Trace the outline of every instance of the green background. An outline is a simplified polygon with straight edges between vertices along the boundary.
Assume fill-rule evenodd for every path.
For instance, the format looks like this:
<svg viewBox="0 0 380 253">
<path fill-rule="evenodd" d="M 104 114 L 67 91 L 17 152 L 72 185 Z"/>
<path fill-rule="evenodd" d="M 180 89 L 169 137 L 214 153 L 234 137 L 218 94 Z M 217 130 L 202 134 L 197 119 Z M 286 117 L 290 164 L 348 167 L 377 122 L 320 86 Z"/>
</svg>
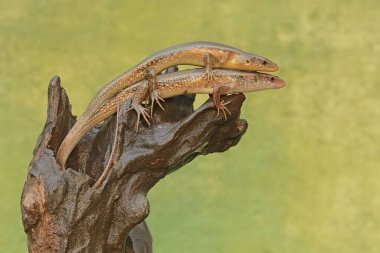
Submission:
<svg viewBox="0 0 380 253">
<path fill-rule="evenodd" d="M 288 84 L 285 89 L 248 94 L 241 116 L 249 121 L 249 128 L 239 145 L 224 153 L 202 157 L 161 181 L 149 194 L 151 209 L 148 224 L 153 235 L 155 252 L 188 252 L 337 253 L 380 252 L 380 85 L 378 72 L 380 65 L 380 4 L 378 0 L 346 1 L 329 0 L 321 1 L 249 1 L 245 0 L 223 1 L 62 1 L 2 1 L 0 6 L 0 252 L 26 252 L 26 237 L 23 231 L 19 205 L 21 192 L 34 145 L 45 121 L 48 83 L 52 75 L 59 74 L 71 100 L 75 114 L 81 114 L 93 95 L 106 83 L 153 52 L 178 43 L 199 40 L 207 40 L 225 43 L 269 58 L 278 63 L 282 69 L 278 73 Z"/>
</svg>

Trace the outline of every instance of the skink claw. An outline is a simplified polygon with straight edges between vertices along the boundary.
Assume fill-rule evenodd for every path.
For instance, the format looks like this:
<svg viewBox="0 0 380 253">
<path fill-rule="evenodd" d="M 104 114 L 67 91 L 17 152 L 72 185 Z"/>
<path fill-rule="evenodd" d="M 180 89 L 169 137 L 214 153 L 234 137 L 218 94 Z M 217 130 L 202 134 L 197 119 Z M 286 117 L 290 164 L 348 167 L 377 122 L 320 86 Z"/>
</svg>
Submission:
<svg viewBox="0 0 380 253">
<path fill-rule="evenodd" d="M 160 99 L 163 103 L 164 102 L 166 101 L 160 97 L 155 90 L 152 90 L 150 94 L 150 98 L 151 106 L 150 115 L 152 118 L 153 112 L 154 103 L 157 103 L 162 110 L 165 111 L 165 110 L 161 103 L 160 104 Z"/>
<path fill-rule="evenodd" d="M 206 68 L 206 76 L 208 80 L 209 81 L 210 81 L 214 80 L 214 76 L 212 68 L 211 70 L 207 70 Z"/>
<path fill-rule="evenodd" d="M 217 116 L 219 116 L 220 111 L 222 111 L 224 115 L 225 120 L 227 120 L 227 118 L 226 111 L 230 116 L 231 114 L 231 113 L 227 107 L 225 106 L 228 105 L 231 101 L 226 102 L 222 101 L 221 102 L 217 107 L 216 105 L 217 111 Z"/>
<path fill-rule="evenodd" d="M 147 108 L 146 108 L 139 104 L 132 104 L 130 108 L 125 111 L 127 112 L 134 109 L 137 114 L 136 129 L 136 133 L 138 130 L 138 128 L 140 120 L 141 114 L 144 119 L 144 120 L 150 127 L 150 123 L 148 119 L 149 118 L 151 118 L 148 112 L 147 113 Z"/>
</svg>

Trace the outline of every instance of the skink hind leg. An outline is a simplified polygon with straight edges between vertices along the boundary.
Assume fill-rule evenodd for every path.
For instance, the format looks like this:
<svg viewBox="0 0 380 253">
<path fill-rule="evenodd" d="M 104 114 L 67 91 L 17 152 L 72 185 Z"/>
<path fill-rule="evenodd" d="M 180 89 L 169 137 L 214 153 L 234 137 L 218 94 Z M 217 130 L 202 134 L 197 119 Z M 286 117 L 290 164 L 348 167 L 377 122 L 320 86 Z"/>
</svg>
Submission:
<svg viewBox="0 0 380 253">
<path fill-rule="evenodd" d="M 123 113 L 126 113 L 131 110 L 135 110 L 137 114 L 136 126 L 135 128 L 137 133 L 140 120 L 141 114 L 144 119 L 146 123 L 150 126 L 150 123 L 148 119 L 150 116 L 147 111 L 149 110 L 140 104 L 144 98 L 146 93 L 146 88 L 142 87 L 143 88 L 134 89 L 135 93 L 132 99 L 132 103 L 130 107 Z M 114 162 L 115 158 L 116 151 L 118 144 L 119 127 L 119 123 L 120 109 L 119 111 L 120 103 L 117 107 L 116 120 L 116 125 L 114 137 L 114 141 L 112 147 L 110 156 L 106 166 L 101 175 L 96 182 L 93 187 L 98 188 L 102 184 L 110 170 Z"/>
<path fill-rule="evenodd" d="M 155 89 L 156 89 L 156 79 L 154 71 L 150 68 L 149 67 L 146 71 L 146 75 L 145 75 L 148 80 L 149 84 L 149 94 L 151 106 L 150 114 L 152 117 L 153 113 L 153 109 L 154 103 L 157 103 L 163 111 L 164 109 L 160 101 L 165 102 L 157 93 Z"/>
<path fill-rule="evenodd" d="M 116 125 L 114 137 L 114 141 L 112 147 L 110 156 L 106 166 L 101 175 L 97 180 L 93 186 L 95 188 L 100 188 L 98 187 L 102 184 L 110 170 L 113 164 L 115 159 L 116 149 L 118 145 L 118 137 L 117 139 L 119 132 L 119 117 L 120 113 L 119 110 L 119 106 L 117 107 L 116 120 Z"/>
<path fill-rule="evenodd" d="M 218 117 L 221 110 L 224 115 L 225 120 L 227 120 L 227 112 L 230 116 L 231 114 L 231 113 L 226 106 L 227 105 L 231 102 L 225 102 L 220 99 L 222 94 L 226 94 L 229 90 L 229 88 L 225 86 L 221 86 L 223 87 L 213 87 L 213 103 L 217 110 L 217 115 Z"/>
<path fill-rule="evenodd" d="M 149 120 L 150 116 L 148 112 L 148 109 L 141 105 L 141 102 L 145 100 L 149 86 L 144 85 L 137 88 L 133 88 L 134 95 L 133 95 L 132 99 L 132 103 L 130 107 L 125 112 L 125 113 L 131 110 L 134 110 L 137 114 L 136 129 L 136 133 L 138 130 L 138 124 L 139 126 L 141 115 L 149 127 L 151 125 L 150 124 Z"/>
<path fill-rule="evenodd" d="M 153 113 L 153 109 L 154 103 L 157 103 L 162 110 L 165 111 L 165 110 L 160 101 L 164 102 L 166 101 L 159 96 L 158 95 L 154 88 L 154 86 L 153 86 L 151 91 L 150 92 L 150 101 L 151 105 L 150 114 L 152 117 Z"/>
<path fill-rule="evenodd" d="M 124 112 L 127 112 L 131 110 L 135 110 L 136 114 L 137 112 L 137 116 L 136 127 L 135 128 L 137 133 L 138 129 L 138 128 L 141 116 L 142 116 L 145 122 L 150 126 L 150 122 L 149 122 L 148 118 L 150 118 L 150 116 L 148 112 L 147 111 L 149 110 L 140 104 L 136 103 L 132 103 L 131 107 L 127 110 Z"/>
</svg>

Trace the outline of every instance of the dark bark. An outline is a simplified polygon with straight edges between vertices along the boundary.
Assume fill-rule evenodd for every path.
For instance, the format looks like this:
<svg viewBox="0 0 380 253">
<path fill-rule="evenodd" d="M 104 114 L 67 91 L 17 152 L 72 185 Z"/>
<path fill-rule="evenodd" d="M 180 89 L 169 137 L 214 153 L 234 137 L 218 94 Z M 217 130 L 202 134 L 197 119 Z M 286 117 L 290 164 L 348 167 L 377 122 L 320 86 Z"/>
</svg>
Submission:
<svg viewBox="0 0 380 253">
<path fill-rule="evenodd" d="M 68 169 L 62 171 L 56 163 L 55 154 L 64 137 L 75 122 L 75 118 L 72 114 L 68 98 L 57 76 L 51 80 L 49 87 L 47 121 L 34 149 L 34 157 L 30 165 L 22 196 L 21 204 L 23 224 L 28 237 L 29 252 L 152 252 L 151 237 L 144 220 L 150 211 L 146 193 L 162 178 L 183 166 L 199 155 L 205 155 L 215 152 L 222 152 L 237 144 L 247 128 L 247 122 L 240 119 L 240 108 L 245 98 L 242 94 L 225 97 L 225 101 L 232 101 L 227 107 L 233 113 L 225 120 L 223 114 L 217 116 L 211 100 L 206 101 L 198 110 L 193 111 L 193 98 L 186 96 L 182 96 L 165 100 L 165 112 L 156 106 L 152 127 L 148 127 L 145 123 L 141 123 L 137 134 L 134 128 L 137 119 L 134 111 L 124 112 L 131 101 L 126 101 L 120 109 L 117 120 L 115 115 L 90 132 L 86 136 L 74 150 L 67 163 Z M 116 124 L 118 124 L 116 151 L 111 169 L 103 183 L 98 188 L 92 187 L 105 167 L 109 158 L 114 139 Z"/>
</svg>

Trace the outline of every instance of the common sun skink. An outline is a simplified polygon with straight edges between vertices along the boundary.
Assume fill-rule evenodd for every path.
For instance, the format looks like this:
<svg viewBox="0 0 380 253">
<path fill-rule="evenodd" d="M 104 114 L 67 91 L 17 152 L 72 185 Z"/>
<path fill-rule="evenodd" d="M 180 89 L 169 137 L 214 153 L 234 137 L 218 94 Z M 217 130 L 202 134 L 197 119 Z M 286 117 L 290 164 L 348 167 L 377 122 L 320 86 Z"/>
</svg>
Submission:
<svg viewBox="0 0 380 253">
<path fill-rule="evenodd" d="M 160 51 L 146 58 L 141 62 L 124 73 L 106 85 L 103 89 L 98 92 L 88 106 L 86 110 L 81 116 L 69 132 L 63 141 L 57 153 L 58 161 L 62 167 L 73 149 L 80 140 L 76 133 L 86 125 L 94 113 L 108 100 L 125 88 L 135 83 L 144 79 L 148 79 L 150 87 L 149 93 L 152 106 L 160 98 L 155 90 L 155 76 L 162 71 L 174 65 L 191 65 L 205 67 L 208 78 L 212 81 L 213 72 L 212 68 L 232 69 L 252 71 L 266 71 L 270 72 L 278 70 L 278 66 L 273 62 L 263 57 L 257 56 L 229 46 L 212 42 L 204 42 L 200 41 L 181 44 Z"/>
<path fill-rule="evenodd" d="M 248 53 L 232 47 L 218 43 L 202 41 L 194 42 L 181 44 L 168 48 L 151 55 L 135 66 L 125 72 L 109 83 L 101 90 L 94 97 L 83 116 L 88 115 L 97 109 L 107 100 L 125 88 L 143 79 L 148 79 L 153 87 L 155 82 L 155 76 L 165 69 L 175 65 L 191 65 L 205 67 L 207 74 L 211 80 L 212 74 L 212 68 L 232 69 L 239 70 L 256 71 L 273 72 L 278 70 L 277 64 L 263 57 Z M 158 100 L 154 90 L 151 96 L 151 100 Z"/>
<path fill-rule="evenodd" d="M 220 100 L 220 96 L 225 94 L 257 91 L 260 90 L 281 88 L 285 86 L 285 82 L 281 79 L 275 76 L 267 74 L 254 72 L 244 72 L 231 70 L 213 69 L 213 82 L 209 81 L 204 69 L 193 69 L 191 70 L 185 70 L 168 74 L 156 76 L 156 92 L 160 97 L 165 98 L 171 97 L 183 94 L 212 94 L 214 104 L 218 112 L 221 111 L 225 114 L 229 110 L 224 106 L 227 104 Z M 140 104 L 147 99 L 146 94 L 149 90 L 149 80 L 142 80 L 123 90 L 103 104 L 80 128 L 75 128 L 71 133 L 71 138 L 70 142 L 64 142 L 65 146 L 60 147 L 61 152 L 58 153 L 57 160 L 60 165 L 64 165 L 73 148 L 88 131 L 108 117 L 115 113 L 117 109 L 126 99 L 131 98 L 132 102 L 131 108 L 137 112 L 138 118 L 137 125 L 141 114 L 149 125 L 147 118 L 149 115 L 146 111 L 147 109 Z"/>
</svg>

